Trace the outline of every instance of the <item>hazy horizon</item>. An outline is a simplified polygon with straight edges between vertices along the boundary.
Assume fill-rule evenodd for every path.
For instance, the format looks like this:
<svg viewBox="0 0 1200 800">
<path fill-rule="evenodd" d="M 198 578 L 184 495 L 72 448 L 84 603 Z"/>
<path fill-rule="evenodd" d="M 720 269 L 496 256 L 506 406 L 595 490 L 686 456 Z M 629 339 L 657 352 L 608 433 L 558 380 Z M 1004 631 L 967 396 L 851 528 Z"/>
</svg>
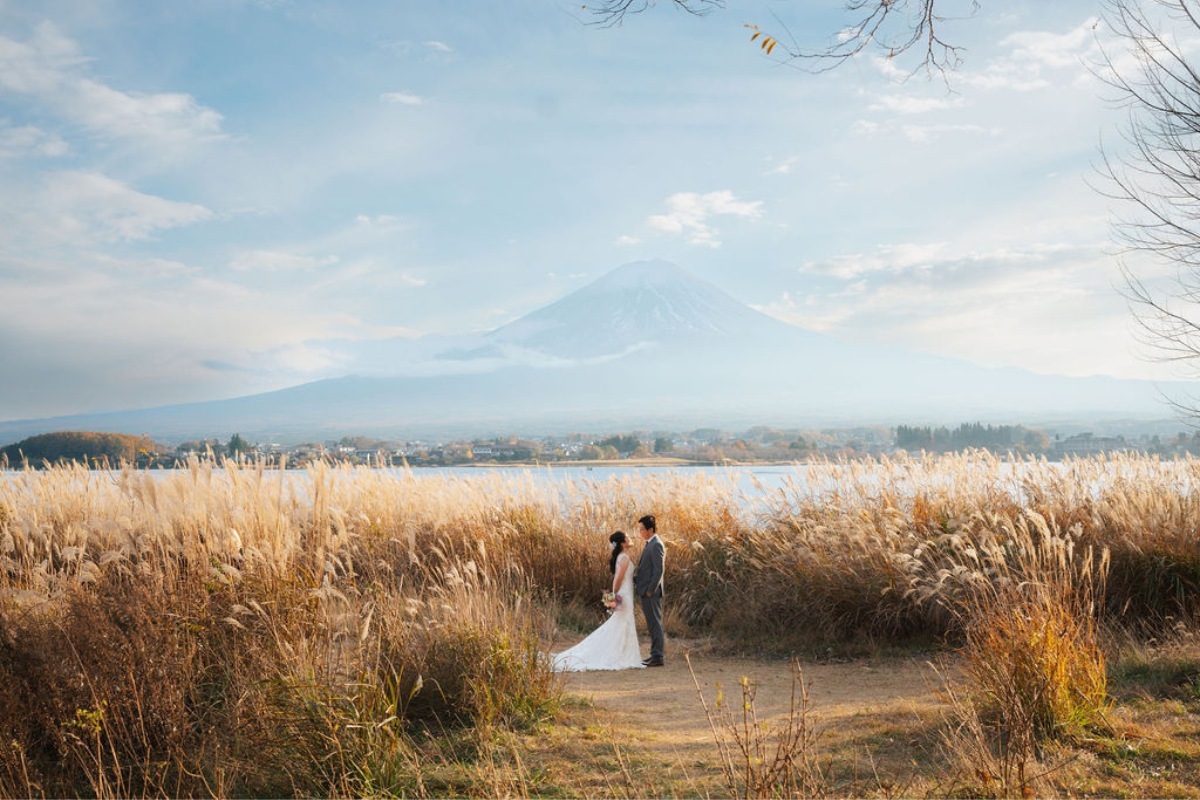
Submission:
<svg viewBox="0 0 1200 800">
<path fill-rule="evenodd" d="M 353 368 L 338 343 L 487 331 L 537 309 L 628 261 L 663 257 L 774 318 L 845 341 L 1056 375 L 1165 379 L 1186 377 L 1139 358 L 1108 244 L 1109 204 L 1086 184 L 1101 138 L 1111 143 L 1120 119 L 1087 67 L 1111 41 L 1092 3 L 1010 3 L 946 25 L 945 35 L 966 47 L 962 66 L 943 81 L 913 78 L 875 52 L 820 76 L 781 68 L 750 43 L 742 22 L 772 23 L 771 11 L 817 46 L 847 21 L 836 3 L 821 8 L 753 2 L 696 19 L 662 4 L 610 31 L 585 25 L 577 5 L 524 3 L 435 5 L 366 3 L 341 8 L 299 0 L 227 0 L 202 6 L 0 2 L 0 292 L 8 300 L 0 325 L 0 419 L 7 420 L 238 397 L 347 373 Z"/>
</svg>

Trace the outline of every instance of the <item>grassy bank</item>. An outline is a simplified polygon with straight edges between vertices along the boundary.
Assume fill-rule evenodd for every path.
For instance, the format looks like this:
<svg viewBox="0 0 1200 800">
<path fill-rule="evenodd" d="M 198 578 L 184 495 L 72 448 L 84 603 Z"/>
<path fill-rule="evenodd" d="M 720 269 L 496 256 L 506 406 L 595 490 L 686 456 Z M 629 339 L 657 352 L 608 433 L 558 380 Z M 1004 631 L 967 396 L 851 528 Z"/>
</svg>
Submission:
<svg viewBox="0 0 1200 800">
<path fill-rule="evenodd" d="M 592 626 L 601 619 L 595 600 L 607 583 L 607 534 L 652 511 L 668 544 L 668 634 L 713 637 L 736 648 L 779 652 L 811 647 L 872 648 L 920 640 L 963 651 L 970 679 L 961 709 L 983 746 L 1028 730 L 1026 759 L 1047 741 L 1101 730 L 1108 694 L 1100 635 L 1117 626 L 1136 638 L 1193 620 L 1200 581 L 1200 501 L 1188 490 L 1200 464 L 1118 456 L 1054 465 L 971 455 L 810 466 L 806 479 L 747 503 L 731 482 L 702 476 L 638 476 L 547 484 L 483 472 L 468 479 L 313 465 L 302 478 L 227 463 L 191 462 L 187 470 L 157 478 L 130 469 L 114 475 L 71 466 L 7 475 L 0 487 L 0 682 L 7 689 L 0 698 L 0 795 L 169 795 L 522 793 L 520 758 L 496 743 L 554 718 L 562 697 L 541 653 L 556 623 Z M 998 713 L 997 698 L 1021 707 L 1020 719 Z"/>
</svg>

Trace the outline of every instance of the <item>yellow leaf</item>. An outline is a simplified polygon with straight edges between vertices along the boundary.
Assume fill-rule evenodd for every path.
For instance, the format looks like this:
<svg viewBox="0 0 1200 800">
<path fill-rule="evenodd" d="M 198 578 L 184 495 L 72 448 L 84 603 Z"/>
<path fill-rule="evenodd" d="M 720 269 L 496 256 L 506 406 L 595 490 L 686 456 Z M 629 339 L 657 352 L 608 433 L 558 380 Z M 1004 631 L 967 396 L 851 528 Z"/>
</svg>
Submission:
<svg viewBox="0 0 1200 800">
<path fill-rule="evenodd" d="M 770 55 L 772 50 L 777 43 L 777 41 L 772 41 L 769 47 L 766 48 L 766 52 L 769 56 Z"/>
<path fill-rule="evenodd" d="M 751 40 L 752 42 L 756 39 L 761 35 L 761 31 L 756 31 L 752 36 Z"/>
</svg>

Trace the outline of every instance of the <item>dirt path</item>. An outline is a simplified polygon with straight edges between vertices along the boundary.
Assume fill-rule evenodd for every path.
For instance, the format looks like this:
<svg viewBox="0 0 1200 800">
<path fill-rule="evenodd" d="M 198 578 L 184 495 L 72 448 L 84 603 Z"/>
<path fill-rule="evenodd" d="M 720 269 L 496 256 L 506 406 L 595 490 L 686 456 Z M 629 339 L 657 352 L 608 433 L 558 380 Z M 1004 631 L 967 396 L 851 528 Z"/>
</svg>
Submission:
<svg viewBox="0 0 1200 800">
<path fill-rule="evenodd" d="M 786 717 L 792 694 L 791 666 L 785 659 L 763 660 L 712 655 L 693 643 L 669 639 L 665 667 L 613 672 L 572 673 L 566 676 L 566 691 L 592 703 L 598 711 L 610 713 L 613 725 L 650 748 L 682 753 L 707 746 L 711 741 L 710 728 L 683 654 L 689 653 L 694 673 L 711 707 L 719 690 L 740 709 L 742 676 L 747 676 L 757 687 L 755 705 L 760 722 Z M 913 717 L 927 717 L 939 707 L 934 673 L 924 659 L 893 658 L 876 662 L 865 660 L 828 664 L 802 663 L 804 679 L 810 684 L 814 720 L 836 739 L 855 731 L 859 734 L 888 729 L 890 719 L 904 718 L 902 727 L 911 726 Z M 574 640 L 556 642 L 556 650 L 572 645 Z"/>
<path fill-rule="evenodd" d="M 741 714 L 741 676 L 747 676 L 757 687 L 755 706 L 759 722 L 779 722 L 787 718 L 792 691 L 792 672 L 787 660 L 728 657 L 711 652 L 704 643 L 667 639 L 666 667 L 609 672 L 570 673 L 564 676 L 566 695 L 561 723 L 527 737 L 528 758 L 544 784 L 569 797 L 722 797 L 738 791 L 743 775 L 774 758 L 776 736 L 769 729 L 762 738 L 761 759 L 743 757 L 720 722 L 716 736 L 726 747 L 717 746 L 684 656 L 690 650 L 692 669 L 711 708 L 720 687 L 736 720 Z M 942 682 L 923 656 L 896 656 L 836 663 L 801 663 L 805 680 L 811 687 L 811 722 L 819 737 L 796 763 L 813 767 L 831 796 L 993 796 L 1000 788 L 991 764 L 992 778 L 970 759 L 975 749 L 960 746 L 955 718 L 937 692 Z M 1098 735 L 1084 744 L 1048 749 L 1053 776 L 1047 796 L 1195 796 L 1195 719 L 1176 698 L 1154 704 L 1148 687 L 1141 688 L 1135 705 L 1119 703 L 1111 718 L 1115 733 Z M 574 635 L 554 643 L 558 651 L 579 641 Z"/>
</svg>

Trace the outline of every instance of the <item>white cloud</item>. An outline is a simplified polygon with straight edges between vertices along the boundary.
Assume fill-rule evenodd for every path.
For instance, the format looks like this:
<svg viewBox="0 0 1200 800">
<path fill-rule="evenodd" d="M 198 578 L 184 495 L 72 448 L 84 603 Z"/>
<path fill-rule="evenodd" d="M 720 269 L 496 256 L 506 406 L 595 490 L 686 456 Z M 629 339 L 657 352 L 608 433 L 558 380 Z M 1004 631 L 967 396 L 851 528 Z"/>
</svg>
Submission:
<svg viewBox="0 0 1200 800">
<path fill-rule="evenodd" d="M 309 270 L 322 266 L 334 265 L 340 260 L 335 256 L 316 257 L 293 253 L 265 250 L 253 250 L 237 254 L 230 262 L 230 268 L 240 271 L 258 271 Z"/>
<path fill-rule="evenodd" d="M 889 57 L 879 56 L 875 56 L 870 59 L 871 64 L 882 74 L 886 77 L 893 80 L 903 81 L 910 77 L 910 74 L 896 66 L 895 60 Z"/>
<path fill-rule="evenodd" d="M 29 270 L 0 257 L 0 293 L 11 306 L 0 322 L 0 369 L 15 374 L 68 376 L 72 391 L 63 393 L 61 376 L 49 387 L 34 383 L 6 393 L 0 404 L 0 416 L 39 416 L 80 411 L 80 396 L 93 409 L 136 407 L 154 403 L 185 402 L 228 394 L 264 391 L 327 375 L 340 358 L 325 341 L 377 336 L 385 332 L 341 310 L 326 297 L 314 297 L 302 286 L 282 285 L 256 289 L 206 278 L 191 268 L 169 280 L 149 282 L 141 275 L 125 269 L 97 270 L 84 253 L 55 269 Z M 107 320 L 115 322 L 103 325 L 103 336 L 96 336 L 97 326 Z"/>
<path fill-rule="evenodd" d="M 360 214 L 339 229 L 303 240 L 279 243 L 272 247 L 248 249 L 234 253 L 228 266 L 235 271 L 268 277 L 275 274 L 298 273 L 313 296 L 327 296 L 331 291 L 348 290 L 358 294 L 380 294 L 428 285 L 427 279 L 398 266 L 394 253 L 404 246 L 404 235 L 410 229 L 404 219 L 391 215 L 374 215 Z"/>
<path fill-rule="evenodd" d="M 803 266 L 800 271 L 815 278 L 801 291 L 789 291 L 757 309 L 793 324 L 845 338 L 961 358 L 992 366 L 1016 366 L 1047 373 L 1079 375 L 1107 374 L 1125 377 L 1166 377 L 1159 369 L 1140 361 L 1129 335 L 1130 316 L 1121 296 L 1112 287 L 1119 277 L 1103 243 L 1045 242 L 962 251 L 937 242 L 881 246 L 873 253 L 840 256 Z"/>
<path fill-rule="evenodd" d="M 1043 31 L 1020 31 L 1007 35 L 998 42 L 998 46 L 1009 49 L 1003 55 L 989 60 L 980 70 L 969 65 L 953 73 L 949 78 L 951 85 L 963 85 L 987 90 L 1002 89 L 1019 92 L 1035 91 L 1064 83 L 1062 72 L 1071 71 L 1067 82 L 1087 74 L 1086 61 L 1099 54 L 1096 37 L 1104 33 L 1103 24 L 1095 17 L 1089 17 L 1076 27 L 1062 33 Z M 918 113 L 957 106 L 961 104 L 948 98 L 940 103 L 934 98 L 881 97 L 871 110 L 887 110 L 902 113 Z M 881 75 L 894 83 L 903 83 L 913 76 L 896 65 L 896 59 L 875 55 L 869 61 Z"/>
<path fill-rule="evenodd" d="M 408 40 L 379 40 L 375 44 L 382 49 L 401 56 L 406 56 L 421 52 L 419 48 L 423 48 L 427 55 L 425 60 L 430 63 L 439 61 L 444 62 L 448 60 L 447 55 L 454 52 L 453 47 L 443 41 L 437 40 L 430 40 L 419 42 Z"/>
<path fill-rule="evenodd" d="M 642 240 L 636 236 L 626 235 L 621 235 L 614 240 L 614 244 L 624 246 L 630 246 L 640 244 Z"/>
<path fill-rule="evenodd" d="M 378 40 L 375 45 L 382 49 L 397 55 L 406 55 L 412 50 L 413 42 L 406 40 Z"/>
<path fill-rule="evenodd" d="M 762 201 L 739 201 L 729 189 L 702 194 L 689 192 L 677 193 L 667 199 L 668 213 L 647 217 L 647 223 L 651 228 L 666 233 L 687 234 L 689 243 L 715 248 L 720 247 L 721 243 L 716 237 L 720 232 L 709 225 L 709 218 L 715 216 L 732 216 L 746 218 L 758 218 L 762 216 Z"/>
<path fill-rule="evenodd" d="M 10 126 L 7 120 L 0 119 L 0 159 L 22 158 L 31 156 L 56 157 L 65 155 L 69 152 L 68 144 L 55 134 L 46 132 L 35 126 Z"/>
<path fill-rule="evenodd" d="M 974 124 L 927 124 L 923 125 L 911 124 L 904 124 L 900 129 L 902 134 L 910 141 L 918 143 L 926 143 L 946 133 L 969 133 L 995 136 L 1001 133 L 1000 128 L 988 128 Z"/>
<path fill-rule="evenodd" d="M 1075 28 L 1063 34 L 1041 31 L 1026 31 L 1010 34 L 999 42 L 1001 46 L 1010 48 L 1009 52 L 990 60 L 981 71 L 964 70 L 956 79 L 966 85 L 983 89 L 1003 89 L 1019 92 L 1034 91 L 1063 83 L 1062 72 L 1069 72 L 1072 79 L 1087 74 L 1086 61 L 1099 54 L 1097 35 L 1104 30 L 1098 18 L 1091 17 Z"/>
<path fill-rule="evenodd" d="M 0 88 L 19 94 L 43 95 L 55 92 L 90 60 L 82 55 L 77 43 L 61 34 L 53 23 L 43 22 L 36 27 L 31 38 L 25 43 L 0 35 Z"/>
<path fill-rule="evenodd" d="M 1101 24 L 1098 17 L 1090 17 L 1077 27 L 1064 34 L 1057 34 L 1041 31 L 1027 31 L 1013 33 L 1001 40 L 1000 45 L 1012 47 L 1011 59 L 1053 67 L 1080 66 L 1080 58 L 1082 54 L 1094 48 L 1096 44 L 1095 35 Z"/>
<path fill-rule="evenodd" d="M 922 244 L 903 244 L 879 246 L 874 254 L 858 254 L 837 256 L 822 262 L 809 262 L 800 267 L 800 272 L 827 276 L 845 280 L 849 280 L 864 274 L 886 271 L 891 272 L 899 272 L 930 263 L 943 251 L 946 245 L 942 242 Z"/>
<path fill-rule="evenodd" d="M 200 104 L 191 95 L 180 93 L 143 94 L 119 91 L 87 75 L 88 61 L 75 41 L 63 35 L 53 23 L 43 22 L 36 27 L 31 38 L 23 42 L 0 35 L 0 92 L 32 97 L 62 117 L 99 135 L 114 140 L 136 140 L 142 143 L 154 143 L 168 149 L 176 149 L 202 141 L 221 138 L 221 114 Z"/>
<path fill-rule="evenodd" d="M 303 343 L 286 345 L 269 352 L 264 367 L 274 371 L 281 370 L 287 373 L 302 375 L 318 374 L 345 361 L 344 357 L 327 348 Z"/>
<path fill-rule="evenodd" d="M 75 113 L 90 127 L 117 137 L 188 140 L 217 136 L 220 132 L 221 114 L 200 105 L 191 95 L 177 93 L 163 94 L 128 94 L 87 79 L 78 82 L 75 94 Z"/>
<path fill-rule="evenodd" d="M 26 234 L 32 229 L 46 241 L 129 241 L 147 239 L 157 231 L 190 224 L 211 218 L 213 213 L 202 205 L 174 201 L 137 191 L 123 183 L 100 173 L 77 171 L 64 171 L 48 174 L 42 188 L 23 211 L 27 225 Z"/>
<path fill-rule="evenodd" d="M 850 316 L 851 312 L 849 308 L 818 304 L 818 300 L 826 299 L 809 296 L 803 298 L 794 296 L 792 292 L 784 291 L 779 299 L 763 304 L 749 304 L 756 310 L 785 322 L 810 330 L 823 333 L 834 331 Z"/>
<path fill-rule="evenodd" d="M 407 105 L 420 105 L 424 102 L 421 97 L 410 92 L 404 91 L 400 92 L 391 92 L 380 94 L 380 100 L 387 103 Z"/>
<path fill-rule="evenodd" d="M 360 214 L 356 216 L 355 221 L 359 226 L 370 226 L 378 230 L 389 231 L 396 230 L 404 226 L 403 220 L 396 216 L 392 215 L 377 215 L 373 217 L 365 214 Z"/>
<path fill-rule="evenodd" d="M 1038 77 L 1030 77 L 1026 74 L 1021 74 L 1016 70 L 1010 71 L 1001 71 L 990 69 L 986 72 L 981 74 L 966 74 L 961 78 L 965 84 L 982 89 L 1005 89 L 1018 92 L 1027 92 L 1047 88 L 1053 85 L 1051 81 Z"/>
<path fill-rule="evenodd" d="M 791 156 L 784 161 L 768 169 L 763 173 L 765 176 L 789 174 L 792 166 L 798 161 L 797 156 Z"/>
<path fill-rule="evenodd" d="M 872 136 L 881 135 L 892 138 L 897 132 L 910 142 L 922 144 L 930 142 L 946 134 L 967 134 L 997 136 L 1003 132 L 1001 128 L 984 126 L 970 123 L 899 123 L 895 120 L 882 123 L 866 120 L 857 120 L 852 125 L 850 130 L 852 134 L 860 136 Z"/>
<path fill-rule="evenodd" d="M 118 257 L 99 253 L 92 256 L 96 264 L 102 267 L 111 273 L 152 278 L 167 278 L 174 279 L 199 272 L 197 268 L 178 261 L 154 257 Z"/>
<path fill-rule="evenodd" d="M 86 408 L 117 408 L 186 401 L 272 390 L 302 381 L 342 374 L 354 350 L 346 342 L 414 334 L 411 329 L 366 321 L 356 314 L 371 312 L 371 298 L 389 298 L 427 283 L 419 274 L 372 257 L 385 248 L 393 256 L 405 228 L 386 215 L 370 217 L 370 225 L 352 220 L 341 230 L 298 245 L 246 251 L 235 256 L 230 280 L 214 279 L 214 273 L 180 261 L 139 254 L 138 245 L 126 242 L 209 213 L 205 210 L 138 193 L 113 180 L 87 173 L 57 174 L 43 192 L 36 184 L 0 192 L 0 296 L 15 305 L 0 322 L 0 373 L 29 375 L 18 390 L 0 394 L 0 418 L 74 412 Z M 12 203 L 28 202 L 27 216 L 10 213 Z M 118 320 L 96 337 L 97 320 Z M 63 393 L 63 380 L 69 380 L 74 391 Z"/>
<path fill-rule="evenodd" d="M 904 114 L 918 114 L 936 110 L 940 110 L 961 107 L 963 103 L 962 97 L 920 97 L 909 95 L 885 95 L 878 98 L 874 103 L 869 106 L 869 110 L 878 111 L 888 111 Z"/>
</svg>

